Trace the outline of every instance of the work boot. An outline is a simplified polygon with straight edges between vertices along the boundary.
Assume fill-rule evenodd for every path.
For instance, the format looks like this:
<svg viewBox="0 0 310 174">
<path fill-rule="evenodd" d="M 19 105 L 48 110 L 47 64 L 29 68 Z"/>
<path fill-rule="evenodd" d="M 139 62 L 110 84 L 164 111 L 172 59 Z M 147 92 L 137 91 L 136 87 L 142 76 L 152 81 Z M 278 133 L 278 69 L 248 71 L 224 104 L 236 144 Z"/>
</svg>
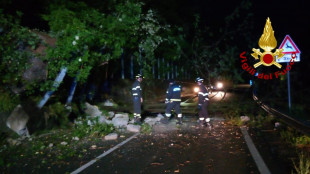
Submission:
<svg viewBox="0 0 310 174">
<path fill-rule="evenodd" d="M 211 120 L 208 116 L 205 120 L 208 124 Z"/>
<path fill-rule="evenodd" d="M 142 124 L 141 118 L 138 118 L 136 123 L 140 125 Z"/>
<path fill-rule="evenodd" d="M 141 118 L 137 117 L 134 117 L 134 123 L 139 124 L 141 124 Z"/>
<path fill-rule="evenodd" d="M 212 120 L 210 118 L 206 118 L 205 120 L 205 124 L 203 124 L 209 128 L 212 128 L 212 125 L 210 121 Z"/>
<path fill-rule="evenodd" d="M 179 119 L 178 117 L 178 122 L 175 124 L 182 125 L 183 124 L 181 116 Z"/>
<path fill-rule="evenodd" d="M 199 118 L 198 122 L 199 126 L 204 126 L 205 120 L 200 120 Z"/>
</svg>

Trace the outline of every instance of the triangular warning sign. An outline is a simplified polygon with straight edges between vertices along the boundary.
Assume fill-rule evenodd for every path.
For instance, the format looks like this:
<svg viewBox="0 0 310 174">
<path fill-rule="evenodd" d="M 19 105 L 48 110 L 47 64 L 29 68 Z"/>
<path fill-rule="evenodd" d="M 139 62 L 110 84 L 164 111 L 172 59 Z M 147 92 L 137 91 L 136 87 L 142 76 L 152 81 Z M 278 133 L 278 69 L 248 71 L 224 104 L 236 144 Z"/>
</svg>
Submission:
<svg viewBox="0 0 310 174">
<path fill-rule="evenodd" d="M 297 53 L 295 54 L 300 53 L 300 51 L 294 42 L 289 35 L 286 35 L 279 48 L 279 49 L 283 49 L 285 51 L 282 51 L 282 53 L 287 54 L 295 53 Z"/>
</svg>

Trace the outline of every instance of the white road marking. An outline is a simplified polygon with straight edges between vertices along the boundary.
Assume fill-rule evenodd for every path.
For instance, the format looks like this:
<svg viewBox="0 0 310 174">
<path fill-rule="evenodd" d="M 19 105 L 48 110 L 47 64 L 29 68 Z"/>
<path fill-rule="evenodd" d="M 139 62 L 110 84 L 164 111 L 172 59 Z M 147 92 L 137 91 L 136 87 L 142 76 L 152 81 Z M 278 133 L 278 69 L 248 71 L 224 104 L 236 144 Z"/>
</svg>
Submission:
<svg viewBox="0 0 310 174">
<path fill-rule="evenodd" d="M 260 173 L 263 174 L 271 174 L 271 173 L 266 165 L 258 151 L 255 146 L 252 140 L 247 131 L 246 127 L 242 127 L 240 128 L 245 140 L 251 154 L 257 166 Z"/>
<path fill-rule="evenodd" d="M 100 159 L 107 155 L 115 150 L 128 142 L 134 138 L 138 135 L 140 134 L 138 133 L 137 133 L 133 135 L 124 141 L 118 144 L 112 148 L 105 152 L 100 155 L 94 159 L 85 164 L 79 168 L 72 172 L 70 173 L 73 174 L 77 174 L 81 172 L 86 169 L 86 168 L 90 166 Z"/>
</svg>

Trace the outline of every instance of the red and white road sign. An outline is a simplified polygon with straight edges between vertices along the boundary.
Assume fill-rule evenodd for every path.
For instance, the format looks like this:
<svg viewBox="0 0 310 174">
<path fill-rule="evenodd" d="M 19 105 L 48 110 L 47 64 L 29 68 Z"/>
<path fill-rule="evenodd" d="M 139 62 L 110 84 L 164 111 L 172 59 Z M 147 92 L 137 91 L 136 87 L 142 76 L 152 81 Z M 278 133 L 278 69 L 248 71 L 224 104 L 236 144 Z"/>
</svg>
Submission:
<svg viewBox="0 0 310 174">
<path fill-rule="evenodd" d="M 297 46 L 294 42 L 289 35 L 286 35 L 279 48 L 279 49 L 283 49 L 282 53 L 286 54 L 281 58 L 279 59 L 276 58 L 276 62 L 281 63 L 291 62 L 290 61 L 292 57 L 292 54 L 295 53 L 296 55 L 295 62 L 300 62 L 300 55 L 301 53 Z"/>
</svg>

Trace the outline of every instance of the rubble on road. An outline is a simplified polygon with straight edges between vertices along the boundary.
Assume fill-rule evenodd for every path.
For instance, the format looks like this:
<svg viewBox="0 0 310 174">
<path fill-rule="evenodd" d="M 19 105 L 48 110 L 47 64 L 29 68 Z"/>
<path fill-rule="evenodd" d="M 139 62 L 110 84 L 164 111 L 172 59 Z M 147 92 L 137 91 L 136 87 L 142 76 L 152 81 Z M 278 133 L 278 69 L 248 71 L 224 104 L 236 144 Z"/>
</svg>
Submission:
<svg viewBox="0 0 310 174">
<path fill-rule="evenodd" d="M 28 122 L 29 118 L 29 117 L 22 107 L 21 105 L 17 105 L 8 118 L 6 122 L 7 127 L 8 127 L 17 133 L 18 135 L 23 136 L 29 136 L 29 132 L 26 126 Z"/>
<path fill-rule="evenodd" d="M 116 140 L 118 138 L 118 134 L 116 133 L 111 133 L 107 135 L 104 137 L 104 140 Z"/>
<path fill-rule="evenodd" d="M 128 123 L 129 119 L 129 117 L 127 113 L 123 113 L 121 114 L 115 114 L 114 118 L 112 120 L 112 124 L 115 125 L 113 126 L 117 128 L 126 127 Z"/>
<path fill-rule="evenodd" d="M 131 124 L 127 125 L 127 131 L 132 132 L 140 132 L 141 126 L 140 125 L 136 125 Z"/>
<path fill-rule="evenodd" d="M 94 117 L 103 115 L 102 114 L 102 113 L 96 105 L 92 105 L 87 102 L 86 101 L 85 106 L 86 106 L 85 113 L 89 116 Z"/>
</svg>

